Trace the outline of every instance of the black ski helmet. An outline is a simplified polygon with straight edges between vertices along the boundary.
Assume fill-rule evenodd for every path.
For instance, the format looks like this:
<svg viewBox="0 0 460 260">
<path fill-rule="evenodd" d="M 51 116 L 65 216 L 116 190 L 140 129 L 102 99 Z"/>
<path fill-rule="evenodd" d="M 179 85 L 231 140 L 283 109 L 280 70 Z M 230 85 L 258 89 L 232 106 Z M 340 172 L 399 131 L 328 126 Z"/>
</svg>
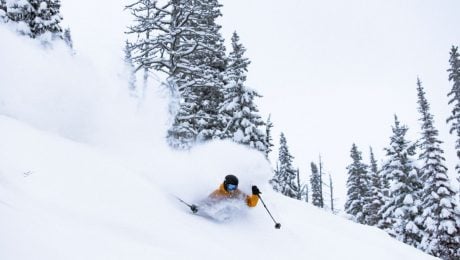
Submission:
<svg viewBox="0 0 460 260">
<path fill-rule="evenodd" d="M 239 182 L 237 177 L 233 175 L 228 175 L 225 177 L 224 184 L 223 182 L 225 190 L 227 190 L 227 185 L 229 184 L 238 185 L 238 181 Z"/>
</svg>

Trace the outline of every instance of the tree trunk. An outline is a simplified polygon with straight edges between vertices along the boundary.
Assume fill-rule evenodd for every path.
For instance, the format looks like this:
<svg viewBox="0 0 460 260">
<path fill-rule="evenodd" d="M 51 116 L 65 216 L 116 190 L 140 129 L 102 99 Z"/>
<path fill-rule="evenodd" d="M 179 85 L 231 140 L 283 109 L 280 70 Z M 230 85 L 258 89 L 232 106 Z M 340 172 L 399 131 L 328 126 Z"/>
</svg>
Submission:
<svg viewBox="0 0 460 260">
<path fill-rule="evenodd" d="M 330 196 L 330 200 L 331 210 L 334 214 L 334 204 L 333 189 L 332 179 L 330 173 L 329 175 L 329 180 Z"/>
<path fill-rule="evenodd" d="M 322 173 L 322 166 L 321 155 L 319 158 L 319 187 L 320 199 L 320 203 L 319 207 L 322 208 L 324 207 L 323 194 L 323 190 Z"/>
</svg>

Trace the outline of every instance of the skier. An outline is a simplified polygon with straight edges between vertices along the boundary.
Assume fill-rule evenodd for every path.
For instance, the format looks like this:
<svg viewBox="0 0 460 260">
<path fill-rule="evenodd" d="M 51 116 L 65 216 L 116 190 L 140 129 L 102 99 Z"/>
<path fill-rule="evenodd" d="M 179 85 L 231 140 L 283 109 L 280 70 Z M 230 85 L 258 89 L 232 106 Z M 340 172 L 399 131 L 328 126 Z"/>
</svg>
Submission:
<svg viewBox="0 0 460 260">
<path fill-rule="evenodd" d="M 259 194 L 262 194 L 256 185 L 252 186 L 252 195 L 248 195 L 244 193 L 238 189 L 238 184 L 239 182 L 237 177 L 233 175 L 226 175 L 224 182 L 220 185 L 218 189 L 211 193 L 209 196 L 210 201 L 213 202 L 221 201 L 225 199 L 234 199 L 245 200 L 248 207 L 255 207 L 259 200 Z M 198 207 L 195 205 L 190 205 L 191 211 L 195 213 L 198 211 Z"/>
</svg>

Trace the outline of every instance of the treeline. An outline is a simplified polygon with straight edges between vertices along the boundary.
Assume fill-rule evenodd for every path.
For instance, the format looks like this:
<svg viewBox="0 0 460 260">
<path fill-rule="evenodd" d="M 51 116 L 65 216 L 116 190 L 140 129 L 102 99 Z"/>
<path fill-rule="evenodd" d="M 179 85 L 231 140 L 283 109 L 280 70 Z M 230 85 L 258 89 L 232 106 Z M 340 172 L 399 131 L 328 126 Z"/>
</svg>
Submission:
<svg viewBox="0 0 460 260">
<path fill-rule="evenodd" d="M 397 239 L 442 259 L 460 259 L 460 228 L 459 193 L 457 188 L 453 188 L 448 173 L 438 131 L 434 125 L 434 118 L 421 81 L 417 79 L 416 86 L 418 101 L 417 100 L 421 135 L 418 140 L 412 141 L 407 138 L 408 127 L 395 116 L 392 128 L 393 133 L 385 150 L 385 157 L 382 165 L 378 167 L 372 151 L 369 164 L 364 163 L 361 153 L 356 145 L 352 145 L 351 153 L 352 163 L 348 166 L 347 195 L 345 210 L 350 216 L 356 222 L 381 228 Z M 450 56 L 449 80 L 454 85 L 448 94 L 449 103 L 452 107 L 452 114 L 446 121 L 450 126 L 450 132 L 456 135 L 457 139 L 455 148 L 460 159 L 460 60 L 457 47 L 451 47 Z M 456 170 L 459 177 L 460 165 L 457 163 Z"/>
<path fill-rule="evenodd" d="M 331 174 L 325 173 L 321 156 L 319 158 L 318 163 L 312 162 L 310 163 L 311 171 L 309 175 L 301 174 L 299 168 L 295 168 L 293 164 L 294 157 L 289 150 L 286 138 L 284 133 L 281 132 L 278 158 L 276 162 L 276 167 L 274 171 L 274 175 L 269 182 L 272 186 L 274 190 L 288 197 L 304 201 L 312 204 L 317 207 L 327 209 L 334 213 L 338 212 L 337 208 L 334 206 L 335 202 L 332 178 Z"/>
</svg>

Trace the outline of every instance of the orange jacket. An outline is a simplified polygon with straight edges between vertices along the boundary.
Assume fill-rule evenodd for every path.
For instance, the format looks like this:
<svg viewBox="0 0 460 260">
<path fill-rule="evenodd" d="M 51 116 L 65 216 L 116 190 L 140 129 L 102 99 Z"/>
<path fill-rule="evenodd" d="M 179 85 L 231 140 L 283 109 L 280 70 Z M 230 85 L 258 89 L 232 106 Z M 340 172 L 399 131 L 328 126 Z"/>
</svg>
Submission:
<svg viewBox="0 0 460 260">
<path fill-rule="evenodd" d="M 257 204 L 259 200 L 258 196 L 254 195 L 247 195 L 238 189 L 232 192 L 230 192 L 226 191 L 223 184 L 221 184 L 219 188 L 209 195 L 210 198 L 218 200 L 229 198 L 234 199 L 245 199 L 248 206 L 251 207 L 255 207 Z"/>
</svg>

